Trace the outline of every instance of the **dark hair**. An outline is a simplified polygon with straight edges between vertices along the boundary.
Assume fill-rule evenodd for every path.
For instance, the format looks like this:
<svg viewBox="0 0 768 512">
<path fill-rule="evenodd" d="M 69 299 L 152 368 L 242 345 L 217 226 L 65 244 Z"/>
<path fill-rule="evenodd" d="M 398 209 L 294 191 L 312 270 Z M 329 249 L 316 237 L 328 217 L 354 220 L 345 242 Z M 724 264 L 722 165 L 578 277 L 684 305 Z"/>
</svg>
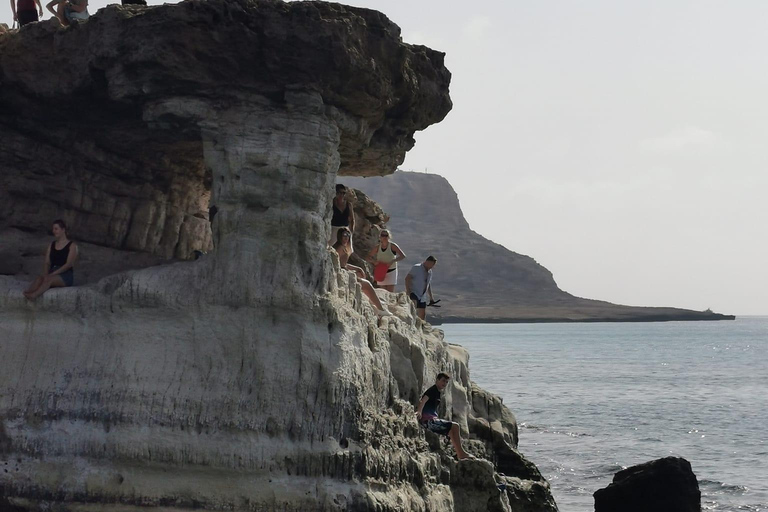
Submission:
<svg viewBox="0 0 768 512">
<path fill-rule="evenodd" d="M 442 373 L 438 373 L 436 380 L 447 379 L 449 380 L 452 377 L 446 373 L 440 372 Z"/>
<path fill-rule="evenodd" d="M 426 258 L 426 261 L 430 261 L 436 263 L 437 261 L 437 259 L 433 256 L 431 255 Z"/>
<path fill-rule="evenodd" d="M 335 188 L 337 194 L 340 192 L 346 192 L 347 188 L 342 184 L 337 184 Z"/>
<path fill-rule="evenodd" d="M 66 233 L 68 228 L 64 220 L 58 219 L 52 222 L 53 225 L 57 225 L 65 231 L 65 235 Z"/>
<path fill-rule="evenodd" d="M 346 233 L 351 237 L 351 231 L 346 227 L 342 227 L 338 229 L 337 234 L 337 239 L 335 243 L 331 246 L 335 249 L 339 246 L 343 245 L 343 234 Z"/>
</svg>

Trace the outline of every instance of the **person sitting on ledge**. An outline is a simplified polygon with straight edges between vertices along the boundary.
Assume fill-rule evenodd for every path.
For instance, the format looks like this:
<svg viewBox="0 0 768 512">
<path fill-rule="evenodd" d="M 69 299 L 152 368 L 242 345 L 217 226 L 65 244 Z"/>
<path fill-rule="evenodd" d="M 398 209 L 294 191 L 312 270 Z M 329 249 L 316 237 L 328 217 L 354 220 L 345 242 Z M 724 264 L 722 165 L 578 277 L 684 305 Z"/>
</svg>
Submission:
<svg viewBox="0 0 768 512">
<path fill-rule="evenodd" d="M 349 229 L 345 227 L 340 227 L 337 232 L 337 240 L 332 247 L 338 252 L 341 269 L 352 270 L 356 274 L 357 280 L 361 285 L 363 293 L 366 295 L 376 310 L 378 316 L 391 316 L 391 313 L 381 303 L 371 283 L 365 279 L 365 273 L 362 268 L 348 263 L 349 257 L 353 254 L 350 246 L 351 238 L 351 233 Z"/>
<path fill-rule="evenodd" d="M 43 274 L 37 277 L 23 293 L 29 300 L 34 300 L 50 288 L 55 287 L 63 287 L 74 286 L 74 266 L 78 253 L 76 244 L 67 238 L 67 228 L 64 220 L 56 220 L 53 224 L 52 231 L 55 239 L 47 249 Z"/>
<path fill-rule="evenodd" d="M 72 21 L 84 21 L 89 18 L 89 14 L 87 10 L 88 0 L 51 0 L 46 7 L 60 22 L 64 26 L 69 26 Z M 58 6 L 55 11 L 52 7 L 56 5 Z"/>
<path fill-rule="evenodd" d="M 421 425 L 428 430 L 437 434 L 447 436 L 450 440 L 455 450 L 459 460 L 472 459 L 476 458 L 463 450 L 461 441 L 459 424 L 438 418 L 438 409 L 441 399 L 441 393 L 448 384 L 450 377 L 447 373 L 439 373 L 436 378 L 436 383 L 425 391 L 417 407 L 416 413 L 417 419 Z"/>
</svg>

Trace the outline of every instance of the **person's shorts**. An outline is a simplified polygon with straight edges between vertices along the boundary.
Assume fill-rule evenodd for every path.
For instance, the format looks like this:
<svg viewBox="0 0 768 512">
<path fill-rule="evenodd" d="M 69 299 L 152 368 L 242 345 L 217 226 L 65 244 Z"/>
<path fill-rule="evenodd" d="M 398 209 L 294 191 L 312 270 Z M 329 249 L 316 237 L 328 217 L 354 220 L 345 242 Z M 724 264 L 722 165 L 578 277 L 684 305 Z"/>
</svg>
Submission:
<svg viewBox="0 0 768 512">
<path fill-rule="evenodd" d="M 449 421 L 437 418 L 433 418 L 426 421 L 427 422 L 422 422 L 422 426 L 434 433 L 447 436 L 449 433 L 454 423 Z"/>
<path fill-rule="evenodd" d="M 411 292 L 410 295 L 411 300 L 415 301 L 418 304 L 416 305 L 417 309 L 425 309 L 427 304 L 424 302 L 420 301 L 418 296 L 415 293 Z"/>
<path fill-rule="evenodd" d="M 74 282 L 74 273 L 72 267 L 70 269 L 60 274 L 59 275 L 64 283 L 67 287 L 73 286 Z M 57 266 L 53 266 L 49 271 L 53 271 L 61 267 Z"/>
<path fill-rule="evenodd" d="M 87 11 L 87 9 L 81 12 L 74 11 L 74 10 L 67 6 L 64 11 L 65 16 L 67 20 L 72 21 L 83 21 L 89 19 L 89 14 Z"/>
<path fill-rule="evenodd" d="M 394 269 L 390 268 L 387 273 L 385 279 L 382 281 L 376 281 L 376 284 L 380 286 L 396 285 L 397 281 L 397 268 L 395 267 Z"/>
<path fill-rule="evenodd" d="M 23 11 L 17 11 L 17 17 L 19 26 L 23 26 L 30 23 L 39 21 L 37 10 L 25 10 Z"/>
</svg>

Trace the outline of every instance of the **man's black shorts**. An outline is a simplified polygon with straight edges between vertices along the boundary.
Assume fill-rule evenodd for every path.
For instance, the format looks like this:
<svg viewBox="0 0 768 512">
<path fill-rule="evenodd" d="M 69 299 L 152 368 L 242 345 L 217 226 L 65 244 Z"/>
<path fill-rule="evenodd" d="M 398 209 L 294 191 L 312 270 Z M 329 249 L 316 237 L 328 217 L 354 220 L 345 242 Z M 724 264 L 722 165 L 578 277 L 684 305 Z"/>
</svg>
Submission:
<svg viewBox="0 0 768 512">
<path fill-rule="evenodd" d="M 442 435 L 448 436 L 453 424 L 453 422 L 436 418 L 432 418 L 422 423 L 425 428 L 437 434 Z"/>
<path fill-rule="evenodd" d="M 419 298 L 415 293 L 411 292 L 410 294 L 410 298 L 417 303 L 417 309 L 425 309 L 427 304 L 424 302 L 419 301 Z"/>
</svg>

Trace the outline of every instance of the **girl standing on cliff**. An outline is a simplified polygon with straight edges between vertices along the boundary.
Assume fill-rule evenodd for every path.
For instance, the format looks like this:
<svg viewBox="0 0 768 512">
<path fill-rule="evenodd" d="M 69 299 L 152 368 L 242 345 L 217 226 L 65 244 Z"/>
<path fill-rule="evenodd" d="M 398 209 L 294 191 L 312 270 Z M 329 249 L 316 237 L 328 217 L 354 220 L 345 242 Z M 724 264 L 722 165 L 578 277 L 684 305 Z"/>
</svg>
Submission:
<svg viewBox="0 0 768 512">
<path fill-rule="evenodd" d="M 374 265 L 374 276 L 376 285 L 390 292 L 393 292 L 397 281 L 397 262 L 406 258 L 406 256 L 397 244 L 390 240 L 390 232 L 385 229 L 380 232 L 380 243 L 370 251 L 366 260 Z"/>
<path fill-rule="evenodd" d="M 63 220 L 57 220 L 53 222 L 52 230 L 55 240 L 47 247 L 44 270 L 42 275 L 38 276 L 23 293 L 29 300 L 34 300 L 50 288 L 55 287 L 66 287 L 74 285 L 74 274 L 73 270 L 78 254 L 76 244 L 67 238 L 67 227 Z"/>
<path fill-rule="evenodd" d="M 332 246 L 338 253 L 341 268 L 355 272 L 358 281 L 361 285 L 363 293 L 365 294 L 376 309 L 379 316 L 390 316 L 391 314 L 382 304 L 370 282 L 365 279 L 365 273 L 362 268 L 348 263 L 348 260 L 352 253 L 351 244 L 351 233 L 349 229 L 345 227 L 341 227 L 337 233 L 337 240 Z"/>
<path fill-rule="evenodd" d="M 20 27 L 33 22 L 37 22 L 43 14 L 43 10 L 39 0 L 14 0 L 10 0 L 14 21 L 18 22 L 19 26 Z"/>
</svg>

